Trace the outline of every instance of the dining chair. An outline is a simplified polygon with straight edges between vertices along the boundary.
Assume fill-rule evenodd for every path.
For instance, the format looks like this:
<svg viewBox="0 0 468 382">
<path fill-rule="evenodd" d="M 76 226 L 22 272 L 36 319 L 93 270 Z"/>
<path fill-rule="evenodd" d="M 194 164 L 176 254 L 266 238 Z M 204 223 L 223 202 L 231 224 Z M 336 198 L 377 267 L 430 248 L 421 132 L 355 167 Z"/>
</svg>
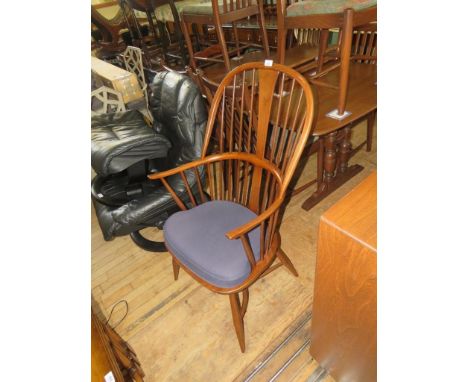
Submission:
<svg viewBox="0 0 468 382">
<path fill-rule="evenodd" d="M 100 35 L 100 39 L 97 39 L 97 48 L 98 46 L 97 56 L 102 59 L 110 58 L 111 59 L 120 53 L 125 49 L 125 44 L 121 37 L 120 32 L 126 28 L 125 20 L 122 12 L 120 11 L 110 20 L 103 15 L 91 4 L 91 22 L 97 29 Z"/>
<path fill-rule="evenodd" d="M 241 351 L 245 351 L 244 319 L 249 299 L 249 287 L 265 275 L 283 265 L 296 277 L 297 272 L 291 261 L 281 248 L 281 239 L 279 231 L 280 210 L 284 202 L 287 188 L 315 122 L 316 109 L 314 91 L 304 77 L 289 67 L 267 61 L 242 64 L 227 74 L 214 95 L 208 117 L 207 130 L 201 159 L 168 171 L 149 175 L 148 178 L 161 181 L 173 197 L 181 211 L 171 216 L 164 225 L 164 237 L 166 248 L 172 254 L 174 276 L 177 281 L 180 267 L 211 291 L 229 296 L 233 321 Z M 185 202 L 177 196 L 171 185 L 177 179 L 184 183 L 191 200 Z M 214 154 L 207 155 L 215 126 L 217 124 L 219 141 Z M 192 194 L 187 179 L 195 179 L 200 201 Z M 273 99 L 280 99 L 284 102 L 275 103 Z M 205 177 L 206 188 L 202 185 Z"/>
<path fill-rule="evenodd" d="M 318 86 L 323 86 L 339 90 L 336 110 L 330 112 L 329 116 L 338 119 L 342 119 L 349 115 L 346 111 L 349 77 L 349 68 L 351 60 L 351 49 L 353 34 L 353 30 L 357 27 L 376 21 L 377 13 L 377 0 L 338 0 L 331 2 L 320 0 L 292 1 L 287 7 L 285 0 L 277 0 L 278 24 L 278 62 L 284 63 L 288 54 L 286 48 L 286 31 L 300 28 L 316 28 L 320 30 L 319 45 L 315 68 L 307 74 L 310 82 Z M 338 83 L 327 82 L 326 74 L 334 70 L 339 70 L 339 79 Z M 330 45 L 330 29 L 339 29 L 338 43 L 334 46 Z"/>
<path fill-rule="evenodd" d="M 358 27 L 354 29 L 351 47 L 351 55 L 350 59 L 352 63 L 367 65 L 377 65 L 377 22 L 373 22 Z M 366 151 L 370 152 L 372 149 L 373 133 L 377 110 L 376 111 L 367 116 L 367 134 L 365 142 L 357 146 L 353 151 L 357 151 L 364 145 L 366 145 Z"/>
<path fill-rule="evenodd" d="M 238 61 L 242 56 L 240 55 L 250 48 L 256 48 L 258 51 L 259 45 L 241 42 L 238 35 L 237 23 L 242 20 L 251 19 L 256 16 L 258 21 L 262 39 L 262 45 L 265 56 L 261 59 L 269 57 L 270 53 L 263 9 L 263 0 L 213 0 L 207 3 L 191 4 L 184 7 L 181 13 L 181 26 L 185 39 L 189 54 L 190 64 L 193 70 L 197 70 L 198 62 L 211 63 L 219 63 L 224 64 L 224 74 L 228 72 L 233 66 L 232 61 L 234 55 Z M 195 52 L 190 36 L 189 27 L 190 24 L 214 25 L 218 41 L 218 45 L 210 48 L 214 53 L 205 54 L 205 52 Z M 229 48 L 223 28 L 227 24 L 232 24 L 233 49 Z"/>
</svg>

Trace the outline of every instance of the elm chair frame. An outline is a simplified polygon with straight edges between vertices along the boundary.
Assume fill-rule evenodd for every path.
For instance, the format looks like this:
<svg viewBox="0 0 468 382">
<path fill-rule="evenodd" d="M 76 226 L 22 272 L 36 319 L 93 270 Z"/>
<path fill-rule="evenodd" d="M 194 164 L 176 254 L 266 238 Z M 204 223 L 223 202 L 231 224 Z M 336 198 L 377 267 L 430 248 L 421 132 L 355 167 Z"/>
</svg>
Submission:
<svg viewBox="0 0 468 382">
<path fill-rule="evenodd" d="M 320 39 L 317 60 L 316 69 L 309 78 L 310 82 L 318 86 L 324 86 L 338 89 L 337 116 L 343 116 L 345 112 L 347 98 L 349 78 L 349 69 L 351 58 L 351 48 L 354 28 L 376 21 L 377 17 L 377 6 L 373 6 L 362 10 L 356 11 L 351 8 L 346 9 L 342 12 L 338 13 L 315 14 L 298 16 L 286 16 L 286 4 L 285 0 L 277 0 L 278 27 L 278 57 L 280 63 L 284 63 L 286 55 L 286 32 L 291 29 L 304 28 L 320 29 Z M 339 68 L 340 73 L 338 86 L 323 81 L 321 78 L 331 71 Z M 338 45 L 336 49 L 332 49 L 328 46 L 330 29 L 336 28 L 340 29 Z M 327 54 L 331 54 L 331 64 L 327 66 Z"/>
<path fill-rule="evenodd" d="M 262 34 L 262 38 L 263 48 L 267 58 L 270 56 L 270 50 L 268 42 L 268 38 L 265 26 L 265 20 L 263 8 L 263 0 L 223 0 L 221 8 L 217 0 L 212 0 L 212 13 L 208 14 L 190 13 L 185 9 L 181 12 L 181 25 L 189 54 L 190 65 L 195 72 L 197 69 L 197 61 L 218 63 L 223 63 L 227 72 L 231 70 L 231 55 L 235 52 L 239 58 L 242 52 L 240 51 L 254 45 L 250 44 L 240 44 L 236 22 L 244 19 L 258 15 L 259 26 Z M 221 50 L 221 54 L 210 56 L 195 54 L 188 27 L 191 24 L 214 25 L 216 33 Z M 224 34 L 223 25 L 228 23 L 233 25 L 233 33 L 235 46 L 235 50 L 229 50 L 227 44 Z"/>
<path fill-rule="evenodd" d="M 181 210 L 185 211 L 199 204 L 188 185 L 187 176 L 195 177 L 202 204 L 211 200 L 227 200 L 242 205 L 256 214 L 255 218 L 225 234 L 228 240 L 240 240 L 250 266 L 250 273 L 245 280 L 231 287 L 221 287 L 207 281 L 181 262 L 166 244 L 173 257 L 173 271 L 176 281 L 181 267 L 196 280 L 212 291 L 229 296 L 233 321 L 241 351 L 245 351 L 244 319 L 249 298 L 248 288 L 260 278 L 283 265 L 294 275 L 298 275 L 291 261 L 281 248 L 281 240 L 279 230 L 280 211 L 286 195 L 287 189 L 307 141 L 315 124 L 317 106 L 313 89 L 304 77 L 289 67 L 278 64 L 267 66 L 260 62 L 244 64 L 232 70 L 222 81 L 213 98 L 209 114 L 203 152 L 201 159 L 165 172 L 148 175 L 150 179 L 159 180 L 166 186 Z M 184 203 L 171 188 L 166 178 L 179 175 L 183 180 L 190 198 L 190 203 Z M 256 258 L 248 235 L 255 229 L 260 230 L 260 253 Z M 218 145 L 215 154 L 207 155 L 211 138 L 216 126 Z M 274 98 L 284 98 L 284 102 L 276 103 L 286 106 L 275 107 Z M 207 187 L 203 187 L 202 174 L 206 177 Z M 242 304 L 239 296 L 242 292 Z"/>
</svg>

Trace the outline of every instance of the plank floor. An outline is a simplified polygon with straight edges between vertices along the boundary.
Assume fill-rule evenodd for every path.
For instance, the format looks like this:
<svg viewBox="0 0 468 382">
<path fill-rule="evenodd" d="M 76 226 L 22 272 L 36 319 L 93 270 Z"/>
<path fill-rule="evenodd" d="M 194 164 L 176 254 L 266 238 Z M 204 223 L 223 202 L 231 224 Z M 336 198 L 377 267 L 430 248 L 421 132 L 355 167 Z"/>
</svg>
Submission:
<svg viewBox="0 0 468 382">
<path fill-rule="evenodd" d="M 211 292 L 197 283 L 181 270 L 178 281 L 173 280 L 171 260 L 169 253 L 151 253 L 138 248 L 129 237 L 120 237 L 108 242 L 104 241 L 93 210 L 91 218 L 92 240 L 92 306 L 102 318 L 107 319 L 114 305 L 122 299 L 128 302 L 128 314 L 115 330 L 134 348 L 145 372 L 147 382 L 164 381 L 287 381 L 292 382 L 307 381 L 319 365 L 308 353 L 308 340 L 313 292 L 317 233 L 319 216 L 353 188 L 376 168 L 376 138 L 372 152 L 359 151 L 351 160 L 350 164 L 358 163 L 364 166 L 363 171 L 308 212 L 302 210 L 301 204 L 311 193 L 311 188 L 293 197 L 287 205 L 280 228 L 283 248 L 299 272 L 299 277 L 295 278 L 283 266 L 250 287 L 250 301 L 245 319 L 246 353 L 240 352 L 231 317 L 228 298 Z M 316 155 L 308 159 L 298 183 L 299 185 L 315 178 Z M 352 142 L 356 145 L 365 139 L 365 123 L 354 127 Z M 125 312 L 124 304 L 117 304 L 110 320 L 111 324 L 119 323 Z M 162 240 L 162 233 L 149 227 L 143 234 L 154 240 Z M 330 376 L 321 381 L 333 381 Z"/>
</svg>

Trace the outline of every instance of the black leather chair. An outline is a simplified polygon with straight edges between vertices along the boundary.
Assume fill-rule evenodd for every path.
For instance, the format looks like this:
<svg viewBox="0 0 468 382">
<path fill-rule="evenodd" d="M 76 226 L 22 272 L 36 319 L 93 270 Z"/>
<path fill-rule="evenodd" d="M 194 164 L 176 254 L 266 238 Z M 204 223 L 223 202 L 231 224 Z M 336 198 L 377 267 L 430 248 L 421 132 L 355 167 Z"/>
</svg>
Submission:
<svg viewBox="0 0 468 382">
<path fill-rule="evenodd" d="M 164 245 L 144 238 L 138 230 L 148 227 L 161 228 L 167 218 L 173 213 L 179 210 L 172 197 L 161 183 L 147 180 L 147 174 L 166 170 L 194 160 L 200 157 L 203 144 L 207 114 L 203 98 L 196 84 L 188 77 L 175 72 L 159 72 L 149 86 L 149 105 L 154 118 L 153 126 L 149 127 L 139 112 L 133 110 L 109 114 L 104 114 L 92 117 L 92 167 L 97 174 L 92 183 L 92 197 L 97 217 L 105 240 L 110 240 L 114 237 L 130 234 L 135 243 L 147 250 L 156 251 L 166 251 Z M 183 183 L 179 177 L 168 180 L 176 193 L 185 200 L 190 201 Z M 197 191 L 195 176 L 188 173 L 187 180 L 196 195 Z"/>
</svg>

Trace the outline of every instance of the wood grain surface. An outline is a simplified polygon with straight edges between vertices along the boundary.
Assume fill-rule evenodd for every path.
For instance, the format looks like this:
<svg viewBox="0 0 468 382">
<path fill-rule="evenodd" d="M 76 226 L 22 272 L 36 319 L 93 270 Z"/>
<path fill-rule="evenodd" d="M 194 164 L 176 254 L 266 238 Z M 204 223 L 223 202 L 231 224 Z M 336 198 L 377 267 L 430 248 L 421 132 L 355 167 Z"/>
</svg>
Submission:
<svg viewBox="0 0 468 382">
<path fill-rule="evenodd" d="M 312 313 L 311 340 L 310 354 L 338 381 L 376 381 L 376 294 L 377 272 L 376 239 L 376 173 L 374 173 L 322 216 L 319 226 L 319 231 L 316 276 L 316 283 Z"/>
</svg>

